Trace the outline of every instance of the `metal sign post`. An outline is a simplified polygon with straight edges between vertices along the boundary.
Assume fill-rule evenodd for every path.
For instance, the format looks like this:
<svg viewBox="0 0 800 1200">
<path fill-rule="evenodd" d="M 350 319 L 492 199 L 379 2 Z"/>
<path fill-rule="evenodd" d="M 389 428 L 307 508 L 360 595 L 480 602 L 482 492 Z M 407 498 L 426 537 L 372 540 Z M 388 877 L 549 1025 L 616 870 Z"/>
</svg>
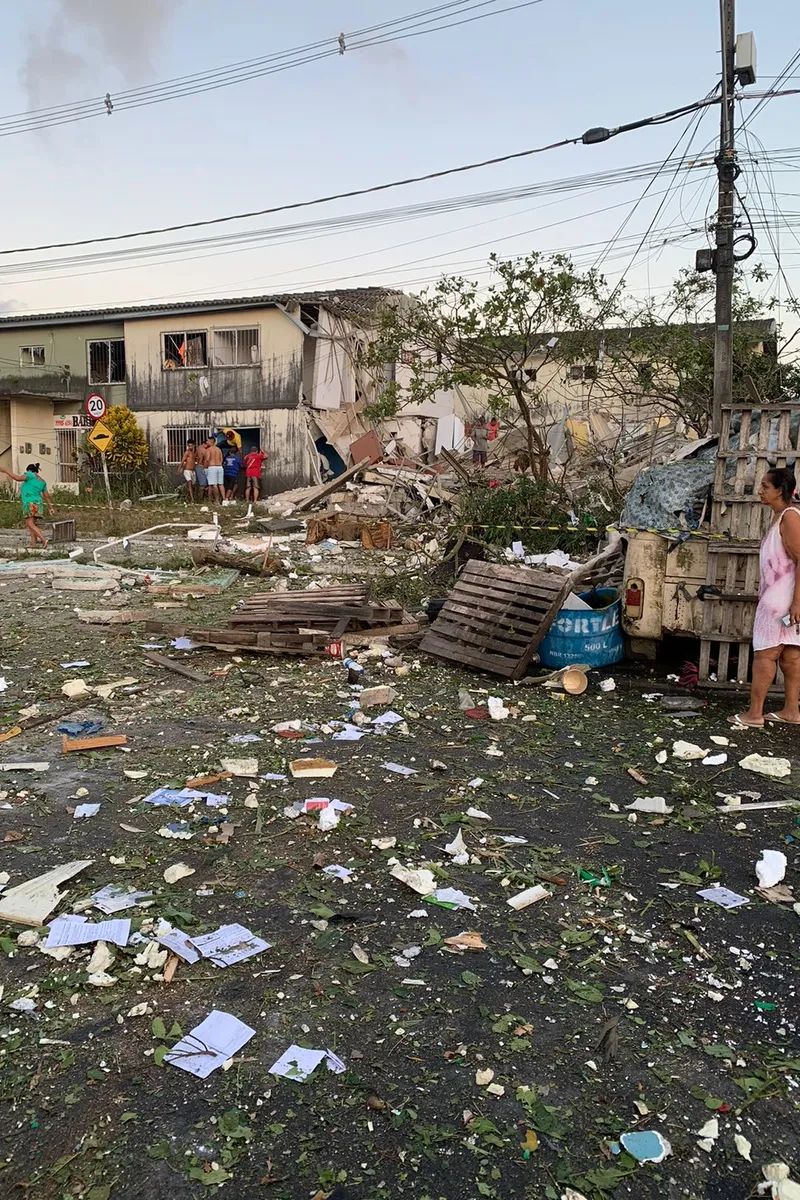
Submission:
<svg viewBox="0 0 800 1200">
<path fill-rule="evenodd" d="M 106 457 L 106 453 L 113 444 L 113 433 L 102 420 L 97 420 L 87 439 L 90 445 L 100 454 L 109 510 L 113 510 L 110 482 Z"/>
</svg>

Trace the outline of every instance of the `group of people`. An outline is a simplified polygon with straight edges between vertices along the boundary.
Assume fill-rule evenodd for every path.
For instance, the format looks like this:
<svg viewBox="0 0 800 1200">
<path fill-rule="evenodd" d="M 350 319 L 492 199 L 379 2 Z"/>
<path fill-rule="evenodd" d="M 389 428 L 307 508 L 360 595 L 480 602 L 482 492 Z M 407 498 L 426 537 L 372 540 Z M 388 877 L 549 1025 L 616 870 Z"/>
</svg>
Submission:
<svg viewBox="0 0 800 1200">
<path fill-rule="evenodd" d="M 190 501 L 195 501 L 195 487 L 198 491 L 198 499 L 209 499 L 213 504 L 242 498 L 246 501 L 259 500 L 263 466 L 268 456 L 263 450 L 252 446 L 243 451 L 241 435 L 229 428 L 209 437 L 198 446 L 193 440 L 188 440 L 180 467 L 187 489 Z M 240 497 L 240 480 L 244 478 L 244 495 Z"/>
</svg>

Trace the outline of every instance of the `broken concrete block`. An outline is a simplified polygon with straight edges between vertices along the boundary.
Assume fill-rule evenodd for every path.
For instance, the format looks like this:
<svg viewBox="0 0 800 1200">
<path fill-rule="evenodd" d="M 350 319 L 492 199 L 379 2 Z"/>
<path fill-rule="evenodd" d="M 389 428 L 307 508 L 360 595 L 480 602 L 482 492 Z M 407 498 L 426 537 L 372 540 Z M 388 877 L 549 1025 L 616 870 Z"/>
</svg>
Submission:
<svg viewBox="0 0 800 1200">
<path fill-rule="evenodd" d="M 381 707 L 388 705 L 394 700 L 397 695 L 396 689 L 389 685 L 383 685 L 364 689 L 361 693 L 359 699 L 362 708 Z"/>
</svg>

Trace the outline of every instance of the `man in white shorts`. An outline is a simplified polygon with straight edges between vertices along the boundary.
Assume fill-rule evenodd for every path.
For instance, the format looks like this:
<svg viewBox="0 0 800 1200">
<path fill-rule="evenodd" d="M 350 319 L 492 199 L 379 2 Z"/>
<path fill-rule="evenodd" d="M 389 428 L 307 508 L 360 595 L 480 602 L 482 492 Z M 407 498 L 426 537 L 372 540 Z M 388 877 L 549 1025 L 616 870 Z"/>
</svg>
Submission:
<svg viewBox="0 0 800 1200">
<path fill-rule="evenodd" d="M 225 497 L 224 488 L 223 463 L 223 454 L 220 448 L 215 444 L 209 447 L 207 456 L 206 473 L 208 484 L 209 501 L 222 503 Z"/>
</svg>

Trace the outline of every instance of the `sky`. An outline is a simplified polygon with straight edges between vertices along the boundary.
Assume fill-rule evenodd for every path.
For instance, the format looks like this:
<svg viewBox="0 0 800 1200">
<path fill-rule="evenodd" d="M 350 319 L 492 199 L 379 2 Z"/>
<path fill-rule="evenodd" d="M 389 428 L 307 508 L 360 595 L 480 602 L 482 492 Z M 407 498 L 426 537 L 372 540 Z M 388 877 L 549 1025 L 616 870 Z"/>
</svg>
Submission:
<svg viewBox="0 0 800 1200">
<path fill-rule="evenodd" d="M 668 6 L 640 0 L 544 0 L 444 30 L 335 55 L 229 87 L 105 115 L 102 96 L 329 39 L 430 7 L 438 0 L 312 0 L 290 5 L 259 0 L 36 0 L 36 4 L 6 5 L 0 57 L 0 127 L 8 115 L 97 98 L 98 117 L 3 137 L 0 249 L 110 235 L 290 203 L 502 155 L 655 114 L 704 97 L 720 76 L 718 0 L 673 0 Z M 420 290 L 447 271 L 490 282 L 486 261 L 492 249 L 505 256 L 568 248 L 581 268 L 598 264 L 613 284 L 623 275 L 632 299 L 663 298 L 673 277 L 707 241 L 703 223 L 716 198 L 713 165 L 684 172 L 462 208 L 398 221 L 399 212 L 363 227 L 285 232 L 260 245 L 189 245 L 167 258 L 54 263 L 98 248 L 0 257 L 0 311 L 27 312 L 370 285 Z M 373 195 L 181 234 L 135 240 L 134 246 L 158 247 L 174 240 L 246 232 L 531 185 L 662 161 L 676 145 L 691 161 L 713 153 L 719 117 L 713 108 L 686 134 L 688 119 L 631 132 L 599 145 L 579 145 Z M 800 179 L 797 162 L 767 163 L 761 153 L 796 146 L 800 95 L 771 99 L 753 119 L 743 151 L 750 151 L 738 186 L 752 215 L 775 212 L 750 263 L 763 262 L 771 278 L 751 289 L 782 318 L 790 294 L 800 294 L 800 241 L 794 227 Z M 769 86 L 800 44 L 797 0 L 739 0 L 736 30 L 754 30 L 758 46 L 759 90 Z M 636 246 L 653 218 L 670 243 Z M 464 17 L 510 7 L 521 0 L 488 0 Z M 783 86 L 800 88 L 800 66 Z M 740 104 L 740 120 L 756 105 Z"/>
</svg>

